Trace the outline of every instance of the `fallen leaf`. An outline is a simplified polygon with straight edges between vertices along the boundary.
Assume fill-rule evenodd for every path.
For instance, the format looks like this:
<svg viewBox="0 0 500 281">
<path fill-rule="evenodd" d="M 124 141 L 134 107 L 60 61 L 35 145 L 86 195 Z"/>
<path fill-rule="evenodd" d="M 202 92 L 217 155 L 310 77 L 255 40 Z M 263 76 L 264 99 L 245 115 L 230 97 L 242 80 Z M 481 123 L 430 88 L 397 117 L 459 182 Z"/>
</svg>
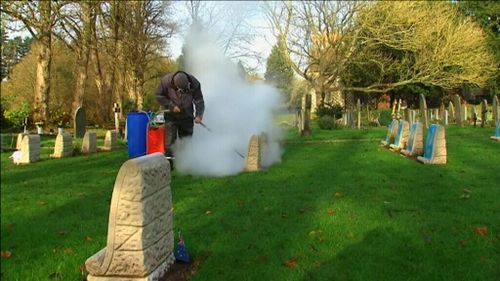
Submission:
<svg viewBox="0 0 500 281">
<path fill-rule="evenodd" d="M 466 247 L 467 246 L 469 242 L 466 240 L 460 240 L 459 243 L 462 247 Z"/>
<path fill-rule="evenodd" d="M 211 215 L 213 213 L 209 210 L 207 211 L 206 212 L 207 215 Z"/>
<path fill-rule="evenodd" d="M 289 215 L 285 213 L 282 213 L 281 217 L 284 218 L 284 219 L 289 217 Z"/>
<path fill-rule="evenodd" d="M 87 272 L 86 268 L 85 263 L 82 263 L 79 268 L 82 275 L 85 275 Z"/>
<path fill-rule="evenodd" d="M 342 197 L 343 194 L 340 192 L 336 192 L 335 195 L 335 197 L 340 198 L 338 197 Z"/>
<path fill-rule="evenodd" d="M 86 236 L 85 239 L 87 241 L 92 241 L 93 240 L 92 237 L 88 236 Z"/>
<path fill-rule="evenodd" d="M 333 215 L 337 212 L 331 209 L 328 209 L 327 212 L 329 215 Z"/>
<path fill-rule="evenodd" d="M 484 236 L 487 235 L 488 230 L 487 227 L 476 227 L 474 230 L 475 233 L 480 236 Z"/>
<path fill-rule="evenodd" d="M 59 235 L 64 236 L 68 235 L 69 233 L 70 232 L 66 230 L 62 230 L 58 232 Z"/>
<path fill-rule="evenodd" d="M 306 209 L 303 208 L 299 209 L 300 214 L 301 213 L 304 213 L 306 211 L 304 210 Z"/>
<path fill-rule="evenodd" d="M 43 206 L 47 204 L 48 203 L 44 201 L 40 201 L 39 200 L 38 205 Z"/>
<path fill-rule="evenodd" d="M 74 252 L 72 248 L 66 248 L 63 250 L 65 254 L 72 255 L 74 254 Z"/>
<path fill-rule="evenodd" d="M 171 213 L 174 213 L 175 209 L 173 206 L 170 210 Z"/>
<path fill-rule="evenodd" d="M 12 254 L 10 251 L 1 251 L 0 254 L 2 258 L 10 258 Z"/>
<path fill-rule="evenodd" d="M 292 268 L 296 267 L 298 263 L 297 260 L 298 259 L 293 258 L 292 259 L 285 261 L 283 264 L 285 267 Z"/>
</svg>

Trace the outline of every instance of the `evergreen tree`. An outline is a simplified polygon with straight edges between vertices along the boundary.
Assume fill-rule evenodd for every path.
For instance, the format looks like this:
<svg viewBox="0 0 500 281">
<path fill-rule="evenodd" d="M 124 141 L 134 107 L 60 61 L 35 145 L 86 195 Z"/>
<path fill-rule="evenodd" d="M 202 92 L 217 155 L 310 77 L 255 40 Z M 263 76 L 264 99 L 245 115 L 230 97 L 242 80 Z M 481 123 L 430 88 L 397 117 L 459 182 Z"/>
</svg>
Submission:
<svg viewBox="0 0 500 281">
<path fill-rule="evenodd" d="M 284 45 L 282 40 L 278 40 L 278 44 L 274 45 L 269 56 L 267 60 L 266 68 L 266 72 L 264 76 L 265 80 L 269 83 L 277 87 L 286 98 L 286 100 L 288 103 L 291 99 L 292 94 L 294 77 L 294 73 L 291 67 L 287 62 L 288 61 L 283 51 Z"/>
</svg>

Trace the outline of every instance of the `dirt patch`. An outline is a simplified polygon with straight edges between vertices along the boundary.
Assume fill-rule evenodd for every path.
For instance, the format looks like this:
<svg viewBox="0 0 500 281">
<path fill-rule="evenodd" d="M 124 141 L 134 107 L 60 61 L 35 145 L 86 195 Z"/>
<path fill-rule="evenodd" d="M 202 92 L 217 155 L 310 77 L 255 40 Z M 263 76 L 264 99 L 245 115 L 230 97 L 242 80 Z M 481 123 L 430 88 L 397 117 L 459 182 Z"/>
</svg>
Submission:
<svg viewBox="0 0 500 281">
<path fill-rule="evenodd" d="M 195 257 L 193 257 L 190 263 L 185 263 L 177 261 L 174 262 L 163 277 L 158 280 L 160 281 L 184 281 L 188 279 L 188 277 L 195 273 L 199 269 L 203 263 L 208 257 L 212 255 L 212 252 L 207 252 Z"/>
</svg>

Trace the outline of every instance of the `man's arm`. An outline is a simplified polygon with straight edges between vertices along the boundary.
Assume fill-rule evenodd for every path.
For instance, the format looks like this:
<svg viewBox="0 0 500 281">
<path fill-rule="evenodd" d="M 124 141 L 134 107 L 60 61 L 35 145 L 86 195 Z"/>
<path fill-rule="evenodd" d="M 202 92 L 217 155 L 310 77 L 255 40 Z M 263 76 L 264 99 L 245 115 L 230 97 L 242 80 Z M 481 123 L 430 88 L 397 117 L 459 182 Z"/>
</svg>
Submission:
<svg viewBox="0 0 500 281">
<path fill-rule="evenodd" d="M 159 103 L 167 109 L 174 111 L 174 110 L 176 106 L 170 98 L 169 100 L 168 93 L 168 89 L 167 87 L 163 85 L 163 81 L 161 81 L 156 91 L 156 98 L 158 102 Z"/>
<path fill-rule="evenodd" d="M 204 106 L 204 101 L 201 89 L 201 84 L 199 84 L 198 88 L 195 89 L 193 95 L 193 100 L 195 107 L 195 121 L 196 123 L 200 123 L 202 120 L 204 112 L 205 107 Z"/>
</svg>

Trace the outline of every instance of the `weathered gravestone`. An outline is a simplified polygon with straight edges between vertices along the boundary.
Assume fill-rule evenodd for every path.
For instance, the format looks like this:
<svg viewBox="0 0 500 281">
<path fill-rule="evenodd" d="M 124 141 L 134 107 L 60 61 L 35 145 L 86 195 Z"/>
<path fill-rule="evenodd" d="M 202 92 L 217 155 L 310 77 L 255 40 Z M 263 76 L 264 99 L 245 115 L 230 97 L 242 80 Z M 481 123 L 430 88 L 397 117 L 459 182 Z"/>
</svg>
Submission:
<svg viewBox="0 0 500 281">
<path fill-rule="evenodd" d="M 418 156 L 417 160 L 425 164 L 446 164 L 447 160 L 447 154 L 445 134 L 445 128 L 437 124 L 432 124 L 429 128 L 427 135 L 425 144 L 424 149 L 424 156 Z"/>
<path fill-rule="evenodd" d="M 261 137 L 258 135 L 252 135 L 249 142 L 247 155 L 246 157 L 245 170 L 251 172 L 259 171 L 261 168 Z"/>
<path fill-rule="evenodd" d="M 484 126 L 487 121 L 487 111 L 488 106 L 487 105 L 487 101 L 485 100 L 484 99 L 481 103 L 481 127 L 485 127 Z"/>
<path fill-rule="evenodd" d="M 441 103 L 439 109 L 439 118 L 442 124 L 444 124 L 445 120 L 445 109 L 446 111 L 444 103 Z"/>
<path fill-rule="evenodd" d="M 411 109 L 407 107 L 404 111 L 404 120 L 405 120 L 411 124 L 412 123 L 411 120 L 412 122 L 411 117 Z"/>
<path fill-rule="evenodd" d="M 449 118 L 448 110 L 445 110 L 444 112 L 444 116 L 443 123 L 446 127 L 447 126 L 449 121 L 448 122 Z"/>
<path fill-rule="evenodd" d="M 86 118 L 85 111 L 83 107 L 78 107 L 78 108 L 75 113 L 74 124 L 74 134 L 75 138 L 80 138 L 84 137 L 86 125 Z"/>
<path fill-rule="evenodd" d="M 453 97 L 453 101 L 455 112 L 454 110 L 455 121 L 458 126 L 462 126 L 462 110 L 461 99 L 459 95 L 457 94 L 456 93 Z"/>
<path fill-rule="evenodd" d="M 82 143 L 81 152 L 83 154 L 88 154 L 97 152 L 97 139 L 96 132 L 91 131 L 87 131 L 84 136 Z"/>
<path fill-rule="evenodd" d="M 421 123 L 417 122 L 416 122 L 411 125 L 408 141 L 406 148 L 401 150 L 400 153 L 406 156 L 411 157 L 421 155 L 423 152 L 423 128 Z"/>
<path fill-rule="evenodd" d="M 390 144 L 393 143 L 396 135 L 399 123 L 400 122 L 396 119 L 392 119 L 394 120 L 388 125 L 388 129 L 387 134 L 385 139 L 381 141 L 380 145 L 385 147 L 389 147 Z"/>
<path fill-rule="evenodd" d="M 313 133 L 312 132 L 310 121 L 311 115 L 311 109 L 312 103 L 310 94 L 306 94 L 304 97 L 303 102 L 303 107 L 301 111 L 302 112 L 301 119 L 301 128 L 300 132 L 301 136 L 309 136 Z"/>
<path fill-rule="evenodd" d="M 21 152 L 21 158 L 19 162 L 19 163 L 23 164 L 27 164 L 35 162 L 39 160 L 40 158 L 40 152 L 41 148 L 40 141 L 40 135 L 34 135 L 28 134 L 23 137 L 20 150 Z"/>
<path fill-rule="evenodd" d="M 495 135 L 496 136 L 491 136 L 490 138 L 494 140 L 500 141 L 500 120 L 497 120 L 496 124 Z"/>
<path fill-rule="evenodd" d="M 172 210 L 172 200 L 170 184 L 170 164 L 162 153 L 154 153 L 125 161 L 119 171 L 114 186 L 110 207 L 106 247 L 89 258 L 85 263 L 86 270 L 90 273 L 87 277 L 87 281 L 148 281 L 157 280 L 162 277 L 174 261 L 174 240 Z"/>
<path fill-rule="evenodd" d="M 356 107 L 357 113 L 357 125 L 356 123 L 357 129 L 360 129 L 361 125 L 361 103 L 360 99 L 357 99 L 357 103 Z"/>
<path fill-rule="evenodd" d="M 23 137 L 27 135 L 26 133 L 20 133 L 17 135 L 16 146 L 16 150 L 20 150 L 21 149 Z"/>
<path fill-rule="evenodd" d="M 428 114 L 426 100 L 424 95 L 422 94 L 420 94 L 420 121 L 427 129 L 428 127 Z"/>
<path fill-rule="evenodd" d="M 395 138 L 394 143 L 389 145 L 390 149 L 397 152 L 406 147 L 408 139 L 409 133 L 409 122 L 400 119 L 397 132 Z"/>
<path fill-rule="evenodd" d="M 104 141 L 104 147 L 101 149 L 107 151 L 111 151 L 117 149 L 118 147 L 117 141 L 118 137 L 118 132 L 113 130 L 108 130 L 106 133 Z"/>
<path fill-rule="evenodd" d="M 72 137 L 70 134 L 66 133 L 61 133 L 63 134 L 58 134 L 56 138 L 54 150 L 54 153 L 49 156 L 53 158 L 58 158 L 69 157 L 73 155 L 73 142 Z"/>
<path fill-rule="evenodd" d="M 452 102 L 453 101 L 450 101 L 448 107 L 449 118 L 448 118 L 449 123 L 451 123 L 455 122 L 455 111 L 454 106 Z"/>
</svg>

